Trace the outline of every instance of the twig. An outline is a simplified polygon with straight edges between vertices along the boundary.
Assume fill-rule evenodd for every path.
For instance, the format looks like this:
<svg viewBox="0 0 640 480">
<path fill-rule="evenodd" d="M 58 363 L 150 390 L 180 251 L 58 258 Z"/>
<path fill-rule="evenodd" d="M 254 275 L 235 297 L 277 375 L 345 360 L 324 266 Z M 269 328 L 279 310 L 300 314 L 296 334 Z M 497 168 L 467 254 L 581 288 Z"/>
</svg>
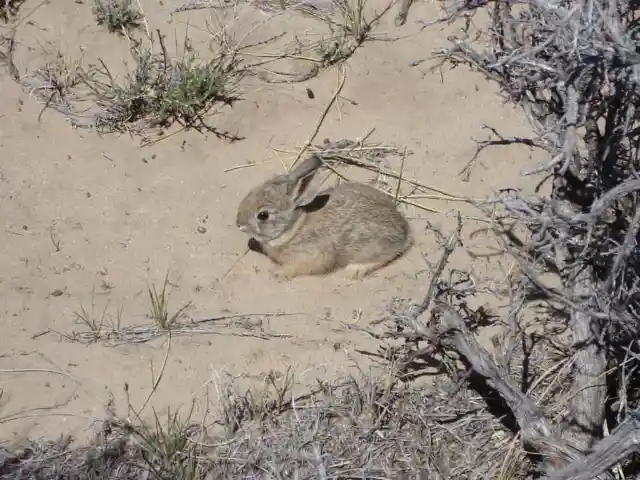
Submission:
<svg viewBox="0 0 640 480">
<path fill-rule="evenodd" d="M 136 412 L 136 417 L 141 419 L 141 416 L 148 403 L 156 391 L 163 377 L 164 373 L 167 363 L 171 347 L 172 341 L 172 333 L 170 328 L 167 333 L 168 333 L 168 340 L 167 347 L 165 353 L 160 371 L 157 377 L 153 382 L 152 387 L 148 394 L 139 411 Z M 153 370 L 151 370 L 152 376 L 153 374 Z"/>
<path fill-rule="evenodd" d="M 332 97 L 324 109 L 312 133 L 300 149 L 297 155 L 289 168 L 292 168 L 300 159 L 308 146 L 310 146 L 315 139 L 329 111 L 335 102 L 341 92 L 346 80 L 346 69 L 342 64 L 337 67 L 338 76 L 342 75 L 338 82 L 338 86 Z"/>
<path fill-rule="evenodd" d="M 496 366 L 491 359 L 489 354 L 483 347 L 479 345 L 458 314 L 451 307 L 441 304 L 437 307 L 441 314 L 441 326 L 440 341 L 445 345 L 455 350 L 467 360 L 473 370 L 487 379 L 509 406 L 515 416 L 521 431 L 523 441 L 543 456 L 548 462 L 547 469 L 549 473 L 568 464 L 572 461 L 583 457 L 581 452 L 561 439 L 559 428 L 548 420 L 540 409 L 524 394 L 511 383 Z M 588 477 L 613 480 L 613 476 L 606 474 Z"/>
</svg>

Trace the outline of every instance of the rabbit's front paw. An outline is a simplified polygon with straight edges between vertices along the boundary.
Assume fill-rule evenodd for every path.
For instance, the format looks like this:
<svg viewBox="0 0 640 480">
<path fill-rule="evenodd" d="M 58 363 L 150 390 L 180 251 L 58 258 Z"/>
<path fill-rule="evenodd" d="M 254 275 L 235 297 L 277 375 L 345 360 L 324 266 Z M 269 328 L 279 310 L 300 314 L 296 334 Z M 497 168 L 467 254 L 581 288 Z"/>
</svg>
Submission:
<svg viewBox="0 0 640 480">
<path fill-rule="evenodd" d="M 266 255 L 264 248 L 261 242 L 256 239 L 252 237 L 248 240 L 247 248 L 252 251 L 263 255 Z"/>
</svg>

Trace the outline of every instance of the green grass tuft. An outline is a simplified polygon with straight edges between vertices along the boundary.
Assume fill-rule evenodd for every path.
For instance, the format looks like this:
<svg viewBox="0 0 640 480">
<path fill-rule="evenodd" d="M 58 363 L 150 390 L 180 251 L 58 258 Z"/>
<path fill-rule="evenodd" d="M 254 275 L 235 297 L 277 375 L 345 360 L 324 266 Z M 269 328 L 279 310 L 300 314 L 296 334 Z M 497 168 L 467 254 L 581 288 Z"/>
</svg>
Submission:
<svg viewBox="0 0 640 480">
<path fill-rule="evenodd" d="M 123 34 L 140 27 L 143 17 L 141 11 L 133 5 L 133 0 L 94 0 L 93 12 L 96 18 L 98 25 L 106 26 L 109 32 Z"/>
</svg>

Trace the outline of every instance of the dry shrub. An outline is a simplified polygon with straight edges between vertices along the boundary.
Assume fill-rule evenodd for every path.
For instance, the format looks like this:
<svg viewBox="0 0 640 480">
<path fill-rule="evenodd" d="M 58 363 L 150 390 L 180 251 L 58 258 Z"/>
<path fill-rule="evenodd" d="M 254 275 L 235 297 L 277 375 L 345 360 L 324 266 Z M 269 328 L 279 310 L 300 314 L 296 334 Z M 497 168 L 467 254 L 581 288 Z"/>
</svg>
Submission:
<svg viewBox="0 0 640 480">
<path fill-rule="evenodd" d="M 640 435 L 638 416 L 638 359 L 640 328 L 639 172 L 638 79 L 640 60 L 637 51 L 638 5 L 628 0 L 576 0 L 560 3 L 541 0 L 530 2 L 503 0 L 478 2 L 450 1 L 448 20 L 473 16 L 480 7 L 490 11 L 490 25 L 483 33 L 488 42 L 482 48 L 463 35 L 452 39 L 452 47 L 440 52 L 443 61 L 455 66 L 465 63 L 499 85 L 505 98 L 523 109 L 532 126 L 533 138 L 508 140 L 541 148 L 548 153 L 548 163 L 540 167 L 552 182 L 551 198 L 508 191 L 499 196 L 496 203 L 502 210 L 492 229 L 504 238 L 505 251 L 513 256 L 522 275 L 510 285 L 511 306 L 504 323 L 508 330 L 499 345 L 503 360 L 495 361 L 476 343 L 470 324 L 476 324 L 482 316 L 461 303 L 457 286 L 447 282 L 434 291 L 429 328 L 410 322 L 406 325 L 424 339 L 438 337 L 440 345 L 458 352 L 474 374 L 479 374 L 504 400 L 517 420 L 517 428 L 537 467 L 552 478 L 611 478 L 611 469 L 631 477 L 638 475 L 638 465 L 633 461 Z M 515 385 L 525 379 L 502 375 L 512 358 L 514 345 L 533 339 L 522 323 L 524 310 L 542 302 L 547 311 L 537 319 L 539 329 L 552 325 L 564 327 L 564 335 L 546 330 L 543 340 L 562 352 L 570 368 L 570 391 L 555 397 L 559 416 L 533 402 L 527 391 Z M 519 238 L 511 228 L 514 221 L 529 228 L 528 238 Z M 553 288 L 542 275 L 557 276 L 562 286 Z M 529 354 L 517 361 L 530 365 Z M 505 144 L 504 137 L 494 143 Z"/>
<path fill-rule="evenodd" d="M 0 21 L 7 23 L 8 22 L 17 16 L 20 8 L 25 1 L 26 0 L 0 0 Z"/>
<path fill-rule="evenodd" d="M 103 430 L 93 445 L 83 448 L 68 449 L 68 438 L 55 442 L 32 442 L 0 463 L 0 475 L 7 479 L 39 478 L 44 479 L 101 479 L 178 478 L 182 479 L 249 478 L 415 478 L 421 474 L 433 479 L 464 478 L 492 478 L 490 474 L 497 466 L 517 472 L 523 470 L 522 456 L 513 452 L 507 428 L 482 407 L 482 398 L 444 378 L 439 379 L 433 388 L 427 389 L 399 385 L 387 375 L 373 375 L 369 372 L 333 383 L 323 382 L 310 394 L 293 397 L 290 391 L 280 391 L 284 396 L 252 392 L 239 393 L 233 385 L 225 386 L 225 433 L 209 435 L 187 415 L 183 420 L 171 414 L 148 427 L 113 420 L 104 423 Z"/>
</svg>

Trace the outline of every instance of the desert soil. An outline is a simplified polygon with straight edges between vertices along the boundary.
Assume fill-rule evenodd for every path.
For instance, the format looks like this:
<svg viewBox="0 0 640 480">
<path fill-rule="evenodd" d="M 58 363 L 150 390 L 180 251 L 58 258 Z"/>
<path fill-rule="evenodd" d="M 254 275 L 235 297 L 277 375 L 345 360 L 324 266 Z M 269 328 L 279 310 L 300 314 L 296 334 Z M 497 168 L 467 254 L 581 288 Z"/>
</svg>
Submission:
<svg viewBox="0 0 640 480">
<path fill-rule="evenodd" d="M 162 370 L 162 375 L 143 416 L 149 418 L 152 406 L 161 416 L 197 399 L 197 415 L 216 405 L 219 383 L 233 378 L 259 389 L 268 373 L 293 369 L 300 390 L 318 378 L 330 379 L 368 361 L 356 349 L 375 350 L 376 342 L 347 325 L 365 325 L 384 316 L 393 297 L 420 300 L 430 279 L 430 268 L 441 252 L 431 225 L 448 234 L 454 227 L 456 210 L 464 215 L 466 246 L 478 253 L 490 251 L 479 237 L 470 242 L 468 235 L 485 224 L 472 219 L 480 213 L 463 202 L 424 197 L 413 201 L 438 213 L 407 205 L 400 207 L 412 224 L 417 243 L 407 256 L 363 281 L 352 281 L 342 273 L 277 282 L 270 277 L 267 259 L 251 252 L 243 256 L 248 239 L 235 226 L 236 206 L 250 188 L 291 163 L 301 145 L 308 139 L 337 86 L 338 70 L 331 66 L 309 81 L 275 84 L 248 77 L 240 85 L 244 97 L 232 107 L 224 107 L 211 119 L 218 128 L 247 138 L 233 143 L 209 134 L 183 130 L 144 147 L 139 136 L 124 134 L 100 135 L 89 129 L 73 129 L 62 114 L 44 107 L 31 92 L 15 83 L 4 70 L 0 78 L 0 246 L 0 324 L 0 439 L 12 441 L 27 437 L 55 438 L 63 433 L 86 438 L 111 404 L 118 414 L 127 415 L 127 402 L 140 409 Z M 368 141 L 410 150 L 404 161 L 403 175 L 456 196 L 478 199 L 489 198 L 500 188 L 531 188 L 532 180 L 518 176 L 532 152 L 522 147 L 499 147 L 482 152 L 467 182 L 459 174 L 476 151 L 474 140 L 488 138 L 481 126 L 492 125 L 506 135 L 525 135 L 529 130 L 520 112 L 502 103 L 494 87 L 480 75 L 463 68 L 429 71 L 435 62 L 427 58 L 433 50 L 447 45 L 447 36 L 460 27 L 422 26 L 440 15 L 439 4 L 416 2 L 404 27 L 393 24 L 397 5 L 382 19 L 374 32 L 393 41 L 368 41 L 345 63 L 346 81 L 338 103 L 329 112 L 314 143 L 345 138 L 355 140 L 375 128 Z M 28 0 L 20 12 L 30 14 L 17 33 L 16 64 L 23 74 L 39 67 L 58 53 L 90 63 L 100 58 L 116 72 L 126 72 L 127 40 L 95 24 L 91 0 L 44 2 Z M 211 31 L 224 24 L 231 36 L 247 45 L 282 34 L 284 40 L 254 48 L 252 52 L 277 54 L 283 42 L 326 34 L 326 25 L 293 11 L 274 15 L 244 3 L 225 9 L 201 9 L 172 14 L 181 0 L 140 0 L 151 32 L 160 29 L 172 47 L 188 33 L 195 48 L 206 50 Z M 121 327 L 150 325 L 148 287 L 160 289 L 168 272 L 171 311 L 188 304 L 186 321 L 238 315 L 202 325 L 185 335 L 165 336 L 141 343 L 81 342 L 78 335 L 90 331 L 77 317 L 82 310 L 113 325 L 120 312 Z M 454 266 L 469 266 L 480 280 L 500 279 L 511 265 L 500 258 L 475 258 L 463 249 L 453 258 Z M 284 60 L 280 69 L 305 70 L 304 61 Z M 390 169 L 400 170 L 400 156 L 385 159 Z M 352 168 L 343 171 L 352 178 L 368 178 Z M 380 10 L 384 4 L 372 2 L 369 8 Z"/>
</svg>

